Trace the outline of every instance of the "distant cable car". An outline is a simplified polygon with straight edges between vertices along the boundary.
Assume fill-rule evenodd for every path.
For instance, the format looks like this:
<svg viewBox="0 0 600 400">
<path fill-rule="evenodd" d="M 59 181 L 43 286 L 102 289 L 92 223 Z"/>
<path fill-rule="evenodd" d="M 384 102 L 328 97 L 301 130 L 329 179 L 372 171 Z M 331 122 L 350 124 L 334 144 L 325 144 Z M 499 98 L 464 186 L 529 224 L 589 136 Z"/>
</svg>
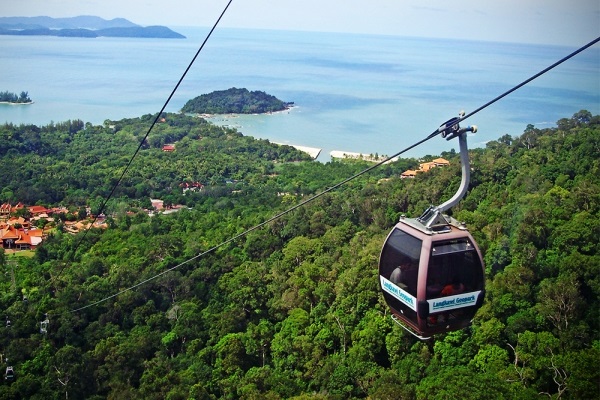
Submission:
<svg viewBox="0 0 600 400">
<path fill-rule="evenodd" d="M 14 370 L 12 366 L 7 366 L 5 372 L 5 377 L 4 377 L 6 381 L 13 381 L 15 377 Z M 6 358 L 6 362 L 8 363 L 8 358 Z"/>
<path fill-rule="evenodd" d="M 459 138 L 462 173 L 461 184 L 457 192 L 451 199 L 439 206 L 429 208 L 418 218 L 401 218 L 389 234 L 382 248 L 379 265 L 380 287 L 384 298 L 392 313 L 392 318 L 405 329 L 420 339 L 428 339 L 434 334 L 461 329 L 470 325 L 475 313 L 482 305 L 485 293 L 483 259 L 475 241 L 464 225 L 442 213 L 460 201 L 467 191 L 470 178 L 470 169 L 466 139 L 466 132 L 476 132 L 476 126 L 460 129 L 457 118 L 453 118 L 440 127 L 441 135 L 449 140 L 455 137 Z"/>
<path fill-rule="evenodd" d="M 9 381 L 13 381 L 14 379 L 14 371 L 12 366 L 7 366 L 5 374 L 5 380 Z"/>
<path fill-rule="evenodd" d="M 47 312 L 45 315 L 45 320 L 40 322 L 40 333 L 42 334 L 46 334 L 47 332 L 47 327 L 49 323 L 48 316 Z"/>
</svg>

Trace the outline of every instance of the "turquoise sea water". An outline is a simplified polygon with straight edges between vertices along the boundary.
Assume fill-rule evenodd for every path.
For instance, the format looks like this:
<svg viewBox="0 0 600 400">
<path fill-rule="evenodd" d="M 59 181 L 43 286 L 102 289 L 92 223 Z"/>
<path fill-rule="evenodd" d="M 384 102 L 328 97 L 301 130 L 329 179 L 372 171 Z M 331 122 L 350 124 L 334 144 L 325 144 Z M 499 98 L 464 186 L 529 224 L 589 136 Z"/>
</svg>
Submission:
<svg viewBox="0 0 600 400">
<path fill-rule="evenodd" d="M 177 112 L 187 100 L 204 93 L 234 87 L 265 91 L 285 101 L 294 101 L 297 107 L 285 113 L 245 116 L 218 122 L 235 126 L 244 134 L 284 143 L 323 148 L 319 160 L 326 161 L 330 150 L 385 154 L 394 154 L 431 133 L 436 127 L 462 110 L 470 112 L 573 51 L 565 47 L 368 35 L 257 30 L 216 29 L 169 104 L 166 111 Z M 45 124 L 78 118 L 98 125 L 105 120 L 139 116 L 160 110 L 208 32 L 208 28 L 182 28 L 174 28 L 188 37 L 183 40 L 113 38 L 72 38 L 0 36 L 0 91 L 20 92 L 27 91 L 35 103 L 28 106 L 0 105 L 0 122 Z M 600 46 L 594 46 L 465 122 L 479 126 L 479 132 L 468 139 L 471 147 L 480 146 L 505 134 L 520 135 L 529 123 L 541 128 L 555 125 L 557 120 L 584 109 L 600 115 Z M 436 154 L 457 146 L 440 138 L 432 140 L 408 152 L 405 156 Z"/>
</svg>

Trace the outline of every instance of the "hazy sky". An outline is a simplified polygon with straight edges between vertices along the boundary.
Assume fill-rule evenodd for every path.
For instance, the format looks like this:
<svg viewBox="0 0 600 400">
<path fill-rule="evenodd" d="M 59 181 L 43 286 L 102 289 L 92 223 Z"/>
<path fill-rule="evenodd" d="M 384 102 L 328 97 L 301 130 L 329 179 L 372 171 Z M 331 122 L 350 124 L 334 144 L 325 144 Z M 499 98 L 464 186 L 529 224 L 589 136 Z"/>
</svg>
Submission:
<svg viewBox="0 0 600 400">
<path fill-rule="evenodd" d="M 539 43 L 580 46 L 600 36 L 600 0 L 378 0 L 234 0 L 219 26 L 230 27 L 369 33 L 411 36 L 440 37 L 511 42 Z M 212 26 L 228 1 L 224 0 L 1 0 L 0 16 L 38 16 L 65 17 L 81 15 L 95 15 L 108 19 L 122 17 L 141 25 L 165 25 L 172 28 L 179 26 Z"/>
</svg>

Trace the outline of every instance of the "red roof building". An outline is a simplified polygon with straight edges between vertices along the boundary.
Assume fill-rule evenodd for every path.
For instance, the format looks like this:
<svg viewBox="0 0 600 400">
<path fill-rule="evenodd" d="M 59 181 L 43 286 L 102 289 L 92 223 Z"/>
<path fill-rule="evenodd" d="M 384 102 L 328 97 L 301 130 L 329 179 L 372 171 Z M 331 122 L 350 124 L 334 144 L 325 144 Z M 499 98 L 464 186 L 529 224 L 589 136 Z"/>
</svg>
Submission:
<svg viewBox="0 0 600 400">
<path fill-rule="evenodd" d="M 450 164 L 451 163 L 447 160 L 443 158 L 438 158 L 431 161 L 437 166 L 449 166 Z"/>
<path fill-rule="evenodd" d="M 34 216 L 36 215 L 43 214 L 47 214 L 50 210 L 47 209 L 43 206 L 29 206 L 28 208 L 30 213 Z"/>
<path fill-rule="evenodd" d="M 449 161 L 442 158 L 437 158 L 430 162 L 421 163 L 418 170 L 407 170 L 401 174 L 401 178 L 414 178 L 418 172 L 427 172 L 433 168 L 443 166 L 447 166 L 451 163 Z"/>
<path fill-rule="evenodd" d="M 190 190 L 193 191 L 201 190 L 205 187 L 202 183 L 198 182 L 184 182 L 179 185 L 184 193 Z"/>
<path fill-rule="evenodd" d="M 164 204 L 163 200 L 157 199 L 152 199 L 150 200 L 152 205 L 155 210 L 160 210 L 164 209 Z"/>
<path fill-rule="evenodd" d="M 410 178 L 415 178 L 416 175 L 418 171 L 414 170 L 407 170 L 401 174 L 401 178 L 403 179 Z"/>
<path fill-rule="evenodd" d="M 12 225 L 18 225 L 24 229 L 28 229 L 30 226 L 30 222 L 22 217 L 10 217 L 6 222 L 7 224 Z"/>
<path fill-rule="evenodd" d="M 22 229 L 18 229 L 11 225 L 5 224 L 0 230 L 0 244 L 4 249 L 25 250 L 35 249 L 36 246 L 40 244 L 42 240 L 41 236 L 37 236 L 37 231 L 35 236 L 29 234 Z"/>
<path fill-rule="evenodd" d="M 0 206 L 0 217 L 7 217 L 10 215 L 12 208 L 10 204 L 9 203 L 5 203 L 1 205 Z"/>
</svg>

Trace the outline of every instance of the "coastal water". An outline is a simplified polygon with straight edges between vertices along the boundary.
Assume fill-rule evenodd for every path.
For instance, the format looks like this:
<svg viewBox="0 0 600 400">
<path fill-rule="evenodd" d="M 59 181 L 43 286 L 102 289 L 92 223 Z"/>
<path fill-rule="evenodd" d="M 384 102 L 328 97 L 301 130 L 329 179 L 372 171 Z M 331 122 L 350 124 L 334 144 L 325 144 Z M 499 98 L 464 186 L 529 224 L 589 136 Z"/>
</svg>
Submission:
<svg viewBox="0 0 600 400">
<path fill-rule="evenodd" d="M 214 119 L 216 123 L 234 126 L 244 134 L 277 142 L 322 148 L 320 161 L 327 161 L 331 150 L 391 155 L 423 138 L 461 110 L 472 111 L 573 51 L 565 47 L 368 35 L 258 30 L 216 29 L 168 104 L 166 111 L 177 112 L 190 99 L 201 94 L 233 87 L 261 90 L 297 105 L 288 112 Z M 35 103 L 27 106 L 0 105 L 0 122 L 46 124 L 72 119 L 99 124 L 108 119 L 115 120 L 159 112 L 208 33 L 208 28 L 174 28 L 188 39 L 78 38 L 0 36 L 0 90 L 18 93 L 26 90 Z M 583 109 L 600 115 L 600 47 L 594 46 L 474 116 L 464 123 L 479 125 L 479 132 L 468 139 L 471 147 L 480 146 L 505 134 L 520 135 L 529 123 L 541 128 L 554 126 L 557 120 Z M 411 150 L 403 155 L 417 157 L 427 154 L 437 154 L 458 145 L 438 138 Z"/>
</svg>

